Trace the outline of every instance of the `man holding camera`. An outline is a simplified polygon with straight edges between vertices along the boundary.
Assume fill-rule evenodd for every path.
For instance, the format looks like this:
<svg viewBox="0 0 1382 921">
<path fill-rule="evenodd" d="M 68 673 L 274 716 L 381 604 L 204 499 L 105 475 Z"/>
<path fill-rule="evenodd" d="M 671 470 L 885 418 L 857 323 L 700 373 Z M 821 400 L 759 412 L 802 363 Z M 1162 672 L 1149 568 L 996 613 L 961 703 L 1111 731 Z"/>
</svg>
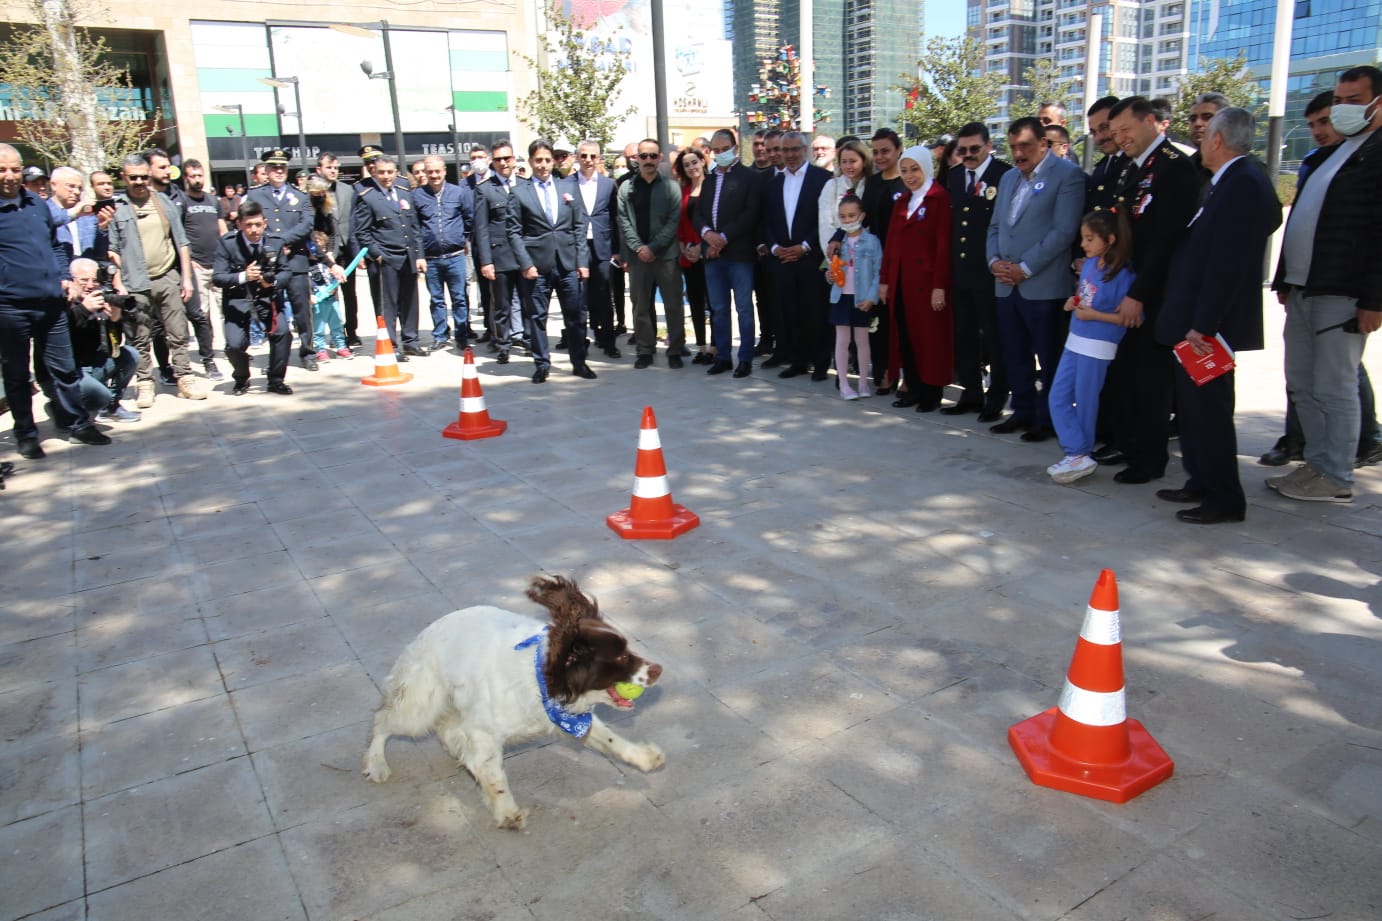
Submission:
<svg viewBox="0 0 1382 921">
<path fill-rule="evenodd" d="M 232 367 L 233 395 L 240 396 L 248 392 L 251 371 L 248 353 L 251 319 L 256 316 L 264 328 L 270 345 L 267 392 L 289 396 L 293 391 L 284 381 L 290 353 L 290 319 L 278 292 L 287 279 L 287 271 L 280 275 L 286 248 L 284 238 L 266 233 L 267 219 L 261 204 L 253 199 L 243 202 L 238 213 L 237 230 L 223 236 L 219 241 L 212 272 L 212 283 L 222 290 L 222 310 L 224 321 L 225 353 Z"/>
<path fill-rule="evenodd" d="M 100 265 L 92 259 L 79 257 L 70 263 L 72 283 L 69 289 L 70 336 L 76 365 L 83 375 L 80 381 L 82 403 L 88 412 L 94 414 L 97 421 L 136 422 L 142 415 L 120 406 L 120 397 L 134 376 L 140 355 L 132 346 L 124 344 L 121 330 L 122 310 L 132 299 L 131 295 L 118 295 L 108 281 L 103 283 Z"/>
</svg>

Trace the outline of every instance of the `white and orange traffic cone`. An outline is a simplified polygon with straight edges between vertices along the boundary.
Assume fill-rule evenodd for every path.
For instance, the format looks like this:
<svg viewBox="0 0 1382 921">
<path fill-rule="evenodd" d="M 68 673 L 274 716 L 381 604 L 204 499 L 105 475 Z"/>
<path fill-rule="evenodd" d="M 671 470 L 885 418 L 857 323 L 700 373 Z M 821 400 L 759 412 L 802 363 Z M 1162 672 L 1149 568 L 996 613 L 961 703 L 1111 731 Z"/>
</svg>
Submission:
<svg viewBox="0 0 1382 921">
<path fill-rule="evenodd" d="M 1039 785 L 1117 803 L 1124 803 L 1173 775 L 1174 762 L 1137 720 L 1127 718 L 1116 575 L 1104 568 L 1096 581 L 1058 706 L 1011 726 L 1007 737 L 1029 779 Z"/>
<path fill-rule="evenodd" d="M 503 433 L 507 427 L 507 421 L 491 419 L 486 407 L 471 348 L 467 347 L 464 353 L 458 420 L 443 429 L 442 434 L 449 439 L 471 440 L 494 437 Z"/>
<path fill-rule="evenodd" d="M 699 517 L 681 505 L 673 503 L 666 475 L 666 469 L 654 413 L 651 407 L 644 407 L 640 432 L 631 506 L 606 517 L 607 525 L 624 539 L 672 539 L 698 526 Z"/>
<path fill-rule="evenodd" d="M 412 380 L 414 375 L 399 370 L 395 352 L 384 318 L 377 315 L 377 330 L 375 342 L 375 352 L 374 373 L 360 380 L 362 384 L 369 386 L 386 386 L 402 384 Z"/>
</svg>

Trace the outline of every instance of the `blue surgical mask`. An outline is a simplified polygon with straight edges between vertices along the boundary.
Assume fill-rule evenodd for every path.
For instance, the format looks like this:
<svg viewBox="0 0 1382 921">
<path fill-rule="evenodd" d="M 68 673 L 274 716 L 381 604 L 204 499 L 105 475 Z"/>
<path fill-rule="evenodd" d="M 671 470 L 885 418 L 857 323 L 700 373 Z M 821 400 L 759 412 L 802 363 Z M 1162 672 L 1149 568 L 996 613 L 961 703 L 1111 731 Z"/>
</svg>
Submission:
<svg viewBox="0 0 1382 921">
<path fill-rule="evenodd" d="M 714 162 L 717 168 L 728 169 L 734 162 L 737 158 L 736 152 L 732 149 L 714 155 Z"/>
</svg>

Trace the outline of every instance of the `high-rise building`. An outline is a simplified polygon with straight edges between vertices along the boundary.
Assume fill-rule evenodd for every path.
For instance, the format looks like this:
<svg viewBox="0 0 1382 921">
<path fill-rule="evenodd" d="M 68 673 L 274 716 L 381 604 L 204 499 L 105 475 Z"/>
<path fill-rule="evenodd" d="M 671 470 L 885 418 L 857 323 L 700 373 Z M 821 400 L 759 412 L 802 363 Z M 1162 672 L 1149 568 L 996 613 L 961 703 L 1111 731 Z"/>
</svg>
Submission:
<svg viewBox="0 0 1382 921">
<path fill-rule="evenodd" d="M 829 95 L 812 97 L 816 108 L 824 117 L 817 130 L 826 134 L 870 133 L 880 127 L 894 126 L 904 98 L 898 88 L 912 78 L 921 52 L 925 4 L 916 0 L 813 0 L 812 9 L 814 52 L 814 84 L 826 87 Z M 761 62 L 776 56 L 783 45 L 801 46 L 801 0 L 725 0 L 726 35 L 733 43 L 735 102 L 740 112 L 748 111 L 750 87 L 758 80 Z"/>
</svg>

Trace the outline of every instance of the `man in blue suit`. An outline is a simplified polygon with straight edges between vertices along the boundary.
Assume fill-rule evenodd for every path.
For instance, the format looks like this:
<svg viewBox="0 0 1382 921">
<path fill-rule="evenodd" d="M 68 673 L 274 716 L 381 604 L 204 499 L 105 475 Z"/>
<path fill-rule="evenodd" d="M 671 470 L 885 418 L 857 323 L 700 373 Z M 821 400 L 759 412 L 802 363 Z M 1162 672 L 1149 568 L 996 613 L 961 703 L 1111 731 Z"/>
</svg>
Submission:
<svg viewBox="0 0 1382 921">
<path fill-rule="evenodd" d="M 828 171 L 807 162 L 808 138 L 801 132 L 785 132 L 780 143 L 784 168 L 770 179 L 763 198 L 763 243 L 781 311 L 778 352 L 788 365 L 777 376 L 787 379 L 806 373 L 811 364 L 813 381 L 826 381 L 834 337 L 826 321 L 827 284 L 819 268 L 823 256 L 812 244 L 819 241 L 817 204 L 823 189 L 832 177 Z"/>
<path fill-rule="evenodd" d="M 618 223 L 616 213 L 616 187 L 614 181 L 597 170 L 602 156 L 599 142 L 584 139 L 577 146 L 578 171 L 571 180 L 578 190 L 587 219 L 586 241 L 589 271 L 589 277 L 581 287 L 585 311 L 597 344 L 609 358 L 621 357 L 614 330 L 614 314 L 610 283 L 612 266 L 611 258 L 618 253 Z"/>
<path fill-rule="evenodd" d="M 254 188 L 247 193 L 246 200 L 259 204 L 267 221 L 267 234 L 282 239 L 285 249 L 283 265 L 288 274 L 284 289 L 291 305 L 295 326 L 298 332 L 300 361 L 305 369 L 315 372 L 318 368 L 313 338 L 313 319 L 308 272 L 309 266 L 308 241 L 313 228 L 313 211 L 309 195 L 288 182 L 290 156 L 281 148 L 273 148 L 260 158 L 267 167 L 268 183 Z"/>
<path fill-rule="evenodd" d="M 1054 155 L 1039 120 L 1029 117 L 1013 121 L 1007 133 L 1015 167 L 1002 175 L 987 238 L 986 259 L 994 277 L 1000 345 L 1011 391 L 1012 415 L 989 430 L 1002 435 L 1023 429 L 1023 441 L 1043 441 L 1054 436 L 1047 399 L 1062 348 L 1062 304 L 1074 291 L 1075 279 L 1070 267 L 1071 247 L 1078 236 L 1085 195 L 1085 175 L 1075 164 Z M 1040 365 L 1041 392 L 1037 392 L 1034 357 Z"/>
<path fill-rule="evenodd" d="M 554 150 L 550 142 L 540 138 L 529 145 L 528 160 L 533 180 L 513 187 L 507 216 L 509 241 L 521 267 L 520 292 L 525 331 L 530 339 L 535 366 L 532 382 L 545 383 L 551 364 L 546 327 L 551 295 L 555 290 L 561 307 L 573 374 L 586 380 L 598 377 L 586 364 L 586 319 L 580 299 L 580 283 L 589 277 L 585 214 L 575 185 L 554 176 Z"/>
<path fill-rule="evenodd" d="M 1185 339 L 1196 354 L 1209 354 L 1208 340 L 1220 334 L 1234 352 L 1263 348 L 1261 273 L 1268 239 L 1281 223 L 1281 205 L 1265 173 L 1249 157 L 1255 134 L 1253 115 L 1241 108 L 1222 108 L 1209 120 L 1199 151 L 1204 169 L 1213 172 L 1204 202 L 1173 255 L 1164 301 L 1156 319 L 1155 336 L 1160 344 L 1171 347 Z M 1182 459 L 1188 480 L 1182 488 L 1158 490 L 1158 499 L 1195 505 L 1177 512 L 1177 519 L 1194 525 L 1244 520 L 1246 503 L 1238 472 L 1234 422 L 1235 384 L 1232 370 L 1198 387 L 1187 373 L 1177 369 L 1173 374 Z"/>
</svg>

